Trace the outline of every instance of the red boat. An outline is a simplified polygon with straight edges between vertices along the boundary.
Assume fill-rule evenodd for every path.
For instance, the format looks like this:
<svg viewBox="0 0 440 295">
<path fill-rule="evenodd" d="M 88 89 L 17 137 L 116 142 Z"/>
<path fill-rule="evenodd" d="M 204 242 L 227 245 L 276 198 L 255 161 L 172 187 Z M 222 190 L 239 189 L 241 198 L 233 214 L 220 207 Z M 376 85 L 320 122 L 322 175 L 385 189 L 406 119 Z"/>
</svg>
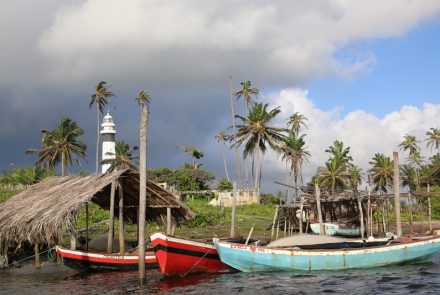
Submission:
<svg viewBox="0 0 440 295">
<path fill-rule="evenodd" d="M 220 261 L 217 251 L 213 244 L 198 242 L 175 237 L 160 232 L 151 234 L 150 237 L 154 251 L 156 255 L 160 271 L 167 276 L 184 276 L 190 273 L 199 272 L 215 273 L 222 272 L 228 272 L 232 270 L 232 268 Z"/>
<path fill-rule="evenodd" d="M 78 250 L 72 250 L 64 248 L 60 246 L 56 246 L 56 252 L 62 259 L 65 265 L 78 271 L 105 270 L 136 270 L 138 267 L 139 258 L 137 252 L 129 253 L 125 255 L 121 255 L 118 253 L 109 254 L 100 252 L 91 252 L 93 251 L 86 252 Z M 145 260 L 146 268 L 157 268 L 157 261 L 153 251 L 147 251 L 145 254 Z"/>
</svg>

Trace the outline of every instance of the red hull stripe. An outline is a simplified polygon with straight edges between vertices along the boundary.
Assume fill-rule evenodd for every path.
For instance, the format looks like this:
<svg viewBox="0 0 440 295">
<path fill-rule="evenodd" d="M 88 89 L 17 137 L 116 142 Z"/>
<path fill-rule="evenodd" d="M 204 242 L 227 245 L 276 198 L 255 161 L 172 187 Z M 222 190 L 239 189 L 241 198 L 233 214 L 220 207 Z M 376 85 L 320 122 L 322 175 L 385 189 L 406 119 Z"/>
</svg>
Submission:
<svg viewBox="0 0 440 295">
<path fill-rule="evenodd" d="M 81 252 L 73 253 L 73 251 L 68 252 L 58 248 L 57 253 L 63 257 L 84 261 L 104 263 L 119 264 L 138 264 L 138 256 L 132 256 L 124 255 L 124 256 L 112 254 L 103 254 L 87 253 Z M 157 263 L 156 257 L 150 253 L 146 254 L 145 259 L 145 263 Z"/>
</svg>

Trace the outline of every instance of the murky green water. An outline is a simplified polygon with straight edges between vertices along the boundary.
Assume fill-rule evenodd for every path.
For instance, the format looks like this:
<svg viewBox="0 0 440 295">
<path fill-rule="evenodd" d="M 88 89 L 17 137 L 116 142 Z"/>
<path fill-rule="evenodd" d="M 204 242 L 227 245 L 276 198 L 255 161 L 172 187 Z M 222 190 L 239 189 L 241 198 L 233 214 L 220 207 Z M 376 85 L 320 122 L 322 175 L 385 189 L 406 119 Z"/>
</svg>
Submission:
<svg viewBox="0 0 440 295">
<path fill-rule="evenodd" d="M 386 267 L 377 269 L 357 270 L 344 272 L 296 273 L 265 273 L 257 274 L 239 273 L 215 275 L 193 275 L 182 278 L 165 278 L 156 270 L 148 272 L 147 284 L 143 286 L 139 285 L 136 271 L 132 272 L 118 272 L 79 274 L 61 265 L 44 265 L 41 270 L 36 270 L 30 265 L 17 269 L 0 271 L 0 294 L 17 294 L 21 295 L 52 294 L 62 295 L 69 294 L 253 294 L 354 294 L 358 295 L 367 294 L 440 294 L 440 256 L 436 256 L 432 261 L 420 263 Z"/>
</svg>

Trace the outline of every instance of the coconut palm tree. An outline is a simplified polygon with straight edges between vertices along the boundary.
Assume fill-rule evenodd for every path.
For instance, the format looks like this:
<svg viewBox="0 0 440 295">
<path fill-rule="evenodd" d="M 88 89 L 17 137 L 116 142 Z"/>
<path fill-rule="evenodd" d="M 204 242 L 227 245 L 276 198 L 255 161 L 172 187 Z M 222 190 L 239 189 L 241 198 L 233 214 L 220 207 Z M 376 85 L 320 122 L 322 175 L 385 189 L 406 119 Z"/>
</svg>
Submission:
<svg viewBox="0 0 440 295">
<path fill-rule="evenodd" d="M 294 114 L 290 116 L 287 122 L 287 126 L 290 127 L 291 131 L 298 135 L 300 130 L 301 126 L 307 127 L 306 123 L 304 122 L 308 120 L 305 116 L 298 112 L 295 112 Z"/>
<path fill-rule="evenodd" d="M 140 163 L 139 167 L 140 173 L 140 182 L 139 209 L 138 232 L 139 240 L 138 249 L 139 253 L 145 253 L 145 233 L 146 195 L 146 189 L 147 179 L 146 175 L 147 171 L 147 135 L 148 119 L 150 98 L 146 91 L 142 89 L 139 93 L 135 100 L 136 100 L 140 108 Z M 145 255 L 139 255 L 139 276 L 141 284 L 145 284 L 146 280 L 145 273 Z"/>
<path fill-rule="evenodd" d="M 349 180 L 351 188 L 354 192 L 357 192 L 357 188 L 362 184 L 362 169 L 356 165 L 352 164 L 348 165 Z"/>
<path fill-rule="evenodd" d="M 54 166 L 61 160 L 59 159 L 52 159 L 53 155 L 51 151 L 50 146 L 52 145 L 51 140 L 51 132 L 50 132 L 46 129 L 42 129 L 41 131 L 42 135 L 41 144 L 41 148 L 39 149 L 28 149 L 26 150 L 26 154 L 32 154 L 36 153 L 38 154 L 38 158 L 35 164 L 36 167 L 40 167 L 46 170 L 49 170 L 54 171 Z"/>
<path fill-rule="evenodd" d="M 393 183 L 394 170 L 393 161 L 388 157 L 381 153 L 376 153 L 373 158 L 369 163 L 372 167 L 368 170 L 374 185 L 373 190 L 375 191 L 379 191 L 387 192 L 388 189 L 392 187 Z"/>
<path fill-rule="evenodd" d="M 417 144 L 419 142 L 414 135 L 405 134 L 403 142 L 399 144 L 399 146 L 401 149 L 401 150 L 405 151 L 409 150 L 409 153 L 410 155 L 420 150 L 420 149 Z"/>
<path fill-rule="evenodd" d="M 400 168 L 401 177 L 403 186 L 407 186 L 409 187 L 411 191 L 415 191 L 419 184 L 418 176 L 414 167 L 408 164 L 403 164 Z"/>
<path fill-rule="evenodd" d="M 89 106 L 90 108 L 94 105 L 96 106 L 97 126 L 97 130 L 96 153 L 96 174 L 98 174 L 99 162 L 99 152 L 100 130 L 100 113 L 104 113 L 104 109 L 109 103 L 109 98 L 116 96 L 113 92 L 109 90 L 110 86 L 104 81 L 100 81 L 95 87 L 94 93 L 92 94 L 91 99 Z"/>
<path fill-rule="evenodd" d="M 341 165 L 346 166 L 354 159 L 349 155 L 350 151 L 350 147 L 344 148 L 344 144 L 342 141 L 336 140 L 335 139 L 333 146 L 331 146 L 324 152 L 330 153 L 330 156 L 329 161 L 334 158 L 337 159 L 337 162 L 340 162 Z"/>
<path fill-rule="evenodd" d="M 260 186 L 261 171 L 260 154 L 264 154 L 267 148 L 266 144 L 268 144 L 270 148 L 276 151 L 280 151 L 280 146 L 285 136 L 283 133 L 286 129 L 269 125 L 272 120 L 281 112 L 280 108 L 278 107 L 269 111 L 267 110 L 268 104 L 258 103 L 253 103 L 248 116 L 244 117 L 240 115 L 235 115 L 242 123 L 237 125 L 237 145 L 241 146 L 243 143 L 244 145 L 243 155 L 246 159 L 249 155 L 253 155 L 256 166 L 255 181 L 255 190 L 259 190 Z"/>
<path fill-rule="evenodd" d="M 330 188 L 332 195 L 336 189 L 343 189 L 349 185 L 350 175 L 346 168 L 346 166 L 340 159 L 335 157 L 326 162 L 325 167 L 319 168 L 319 182 L 321 187 L 325 187 Z"/>
<path fill-rule="evenodd" d="M 245 81 L 240 83 L 241 86 L 242 84 L 242 89 L 239 91 L 235 93 L 235 96 L 238 101 L 240 98 L 243 98 L 246 104 L 247 111 L 247 115 L 249 113 L 249 109 L 253 96 L 256 100 L 260 91 L 256 88 L 252 88 L 251 82 L 249 81 Z"/>
<path fill-rule="evenodd" d="M 184 151 L 184 152 L 189 154 L 192 158 L 192 169 L 194 169 L 194 170 L 198 168 L 200 164 L 198 163 L 196 163 L 196 159 L 200 159 L 204 156 L 203 152 L 200 151 L 195 148 L 195 147 L 183 144 L 179 144 L 178 147 Z"/>
<path fill-rule="evenodd" d="M 427 148 L 430 148 L 432 151 L 432 148 L 434 148 L 438 151 L 436 152 L 439 153 L 440 147 L 440 129 L 438 128 L 430 128 L 430 130 L 426 132 L 427 139 L 426 137 L 427 144 Z"/>
<path fill-rule="evenodd" d="M 107 163 L 107 160 L 111 164 L 108 170 L 110 172 L 114 170 L 122 170 L 127 169 L 138 170 L 138 164 L 135 160 L 140 157 L 132 154 L 139 149 L 136 145 L 132 148 L 126 143 L 123 141 L 117 141 L 115 145 L 115 153 L 107 153 L 110 155 L 114 155 L 116 158 L 102 161 L 103 164 Z"/>
<path fill-rule="evenodd" d="M 304 135 L 298 136 L 294 132 L 290 131 L 283 141 L 281 147 L 282 159 L 290 163 L 290 173 L 293 177 L 296 195 L 297 198 L 299 193 L 298 182 L 298 178 L 302 183 L 302 176 L 301 169 L 303 164 L 308 162 L 311 155 L 307 150 L 305 146 Z"/>
<path fill-rule="evenodd" d="M 225 143 L 228 139 L 228 137 L 225 133 L 224 131 L 220 132 L 215 136 L 215 137 L 220 144 L 221 146 L 223 160 L 224 164 L 225 172 L 227 179 L 228 183 L 230 180 L 229 175 L 227 167 L 225 152 Z"/>
</svg>

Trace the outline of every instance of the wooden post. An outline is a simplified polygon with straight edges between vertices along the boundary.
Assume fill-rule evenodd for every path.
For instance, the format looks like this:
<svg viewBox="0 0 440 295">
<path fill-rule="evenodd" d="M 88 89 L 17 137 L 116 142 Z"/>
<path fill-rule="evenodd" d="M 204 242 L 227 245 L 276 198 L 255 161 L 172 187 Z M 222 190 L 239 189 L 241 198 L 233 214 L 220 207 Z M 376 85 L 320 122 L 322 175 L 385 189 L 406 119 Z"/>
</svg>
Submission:
<svg viewBox="0 0 440 295">
<path fill-rule="evenodd" d="M 116 181 L 112 179 L 111 186 L 110 205 L 110 213 L 108 231 L 107 251 L 107 253 L 112 253 L 113 251 L 113 243 L 114 223 L 114 205 L 115 197 Z"/>
<path fill-rule="evenodd" d="M 119 217 L 118 215 L 119 223 L 119 245 L 120 255 L 124 255 L 125 253 L 125 237 L 124 216 L 124 196 L 122 184 L 123 183 L 119 182 L 118 187 L 119 197 L 119 201 L 118 205 L 119 209 Z"/>
<path fill-rule="evenodd" d="M 8 244 L 6 240 L 0 240 L 0 269 L 3 268 L 7 268 L 9 264 L 8 257 Z"/>
<path fill-rule="evenodd" d="M 357 199 L 358 205 L 360 222 L 361 238 L 363 239 L 365 235 L 364 230 L 365 232 L 364 225 L 364 220 L 362 204 L 361 199 L 359 196 Z"/>
<path fill-rule="evenodd" d="M 254 227 L 252 227 L 248 235 L 246 240 L 245 245 L 247 245 L 249 241 L 253 231 Z"/>
<path fill-rule="evenodd" d="M 139 222 L 138 227 L 139 231 L 139 243 L 138 247 L 139 259 L 138 265 L 140 284 L 146 284 L 145 259 L 145 229 L 146 207 L 147 185 L 147 177 L 146 173 L 147 165 L 147 133 L 148 119 L 149 107 L 148 105 L 149 101 L 143 101 L 142 103 L 140 99 L 138 101 L 140 105 L 141 109 L 140 128 L 140 154 L 139 169 L 140 173 L 139 204 Z M 139 98 L 142 98 L 141 91 Z"/>
<path fill-rule="evenodd" d="M 411 196 L 410 191 L 408 193 L 408 204 L 409 208 L 410 222 L 409 220 L 410 226 L 410 237 L 414 236 L 413 235 L 413 212 Z"/>
<path fill-rule="evenodd" d="M 402 229 L 401 218 L 400 213 L 401 215 L 400 204 L 400 178 L 399 159 L 398 152 L 393 152 L 394 174 L 393 180 L 394 198 L 395 205 L 396 223 L 396 229 L 397 233 L 396 233 L 398 238 L 402 237 Z"/>
<path fill-rule="evenodd" d="M 305 197 L 301 196 L 300 201 L 300 209 L 299 226 L 299 233 L 302 234 L 303 232 L 303 224 L 302 220 L 303 214 L 303 210 L 304 198 Z"/>
<path fill-rule="evenodd" d="M 367 188 L 368 197 L 367 204 L 367 222 L 368 226 L 367 227 L 368 237 L 373 236 L 373 222 L 371 212 L 371 189 L 369 185 Z"/>
<path fill-rule="evenodd" d="M 171 235 L 171 208 L 168 208 L 167 206 L 167 226 L 166 233 L 169 235 Z"/>
<path fill-rule="evenodd" d="M 234 181 L 233 186 L 233 192 L 232 207 L 231 220 L 230 237 L 235 237 L 235 230 L 236 208 L 237 190 L 236 184 Z"/>
<path fill-rule="evenodd" d="M 273 240 L 274 232 L 275 223 L 277 218 L 278 214 L 279 205 L 276 205 L 275 212 L 272 225 L 271 234 L 271 240 Z"/>
<path fill-rule="evenodd" d="M 86 202 L 86 209 L 85 207 L 86 211 L 86 243 L 85 248 L 86 246 L 86 252 L 88 252 L 88 248 L 89 234 L 89 204 L 90 203 Z"/>
<path fill-rule="evenodd" d="M 286 236 L 287 226 L 287 221 L 285 216 L 284 221 L 284 230 L 283 232 L 284 236 L 283 234 L 284 238 Z M 290 225 L 290 222 L 289 223 Z M 290 228 L 289 229 L 290 231 Z"/>
<path fill-rule="evenodd" d="M 40 256 L 39 245 L 37 242 L 34 246 L 35 260 L 35 267 L 36 269 L 40 269 L 41 267 Z"/>
<path fill-rule="evenodd" d="M 319 184 L 315 184 L 315 195 L 317 208 L 318 214 L 318 218 L 320 226 L 320 235 L 325 235 L 325 228 L 323 222 L 322 214 L 321 211 L 320 194 L 320 189 L 318 185 Z"/>
<path fill-rule="evenodd" d="M 278 217 L 277 222 L 276 236 L 276 240 L 278 240 L 279 236 L 279 219 Z"/>
<path fill-rule="evenodd" d="M 76 250 L 76 243 L 77 239 L 76 230 L 75 228 L 75 232 L 71 233 L 70 248 L 72 250 Z"/>
<path fill-rule="evenodd" d="M 429 229 L 431 233 L 433 229 L 432 226 L 432 209 L 431 196 L 429 195 L 430 191 L 430 184 L 427 185 L 428 201 L 428 217 Z"/>
<path fill-rule="evenodd" d="M 387 230 L 385 218 L 386 214 L 385 216 L 385 200 L 383 200 L 382 203 L 382 219 L 383 231 L 384 235 L 386 234 Z"/>
</svg>

